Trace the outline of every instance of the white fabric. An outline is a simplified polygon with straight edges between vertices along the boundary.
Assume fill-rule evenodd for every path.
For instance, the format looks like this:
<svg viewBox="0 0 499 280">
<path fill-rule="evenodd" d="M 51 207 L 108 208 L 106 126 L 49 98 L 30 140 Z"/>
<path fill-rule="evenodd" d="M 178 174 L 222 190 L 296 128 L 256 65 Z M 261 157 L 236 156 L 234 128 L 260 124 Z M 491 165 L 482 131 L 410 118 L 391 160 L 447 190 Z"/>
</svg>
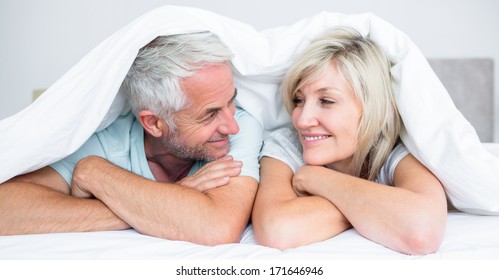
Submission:
<svg viewBox="0 0 499 280">
<path fill-rule="evenodd" d="M 492 155 L 483 148 L 474 130 L 455 107 L 445 89 L 431 69 L 424 56 L 406 35 L 388 23 L 370 13 L 351 15 L 324 12 L 291 25 L 257 32 L 252 26 L 203 10 L 183 7 L 166 6 L 151 11 L 123 28 L 102 42 L 53 85 L 33 104 L 17 114 L 0 122 L 0 183 L 18 174 L 34 170 L 51 163 L 73 152 L 95 131 L 106 126 L 115 119 L 125 106 L 124 99 L 118 92 L 121 83 L 139 48 L 157 36 L 205 30 L 209 30 L 219 35 L 234 53 L 235 82 L 239 92 L 237 102 L 260 121 L 268 131 L 286 123 L 290 119 L 281 104 L 281 97 L 276 93 L 279 81 L 295 57 L 308 43 L 310 39 L 328 27 L 339 25 L 351 26 L 364 35 L 368 35 L 378 43 L 395 63 L 392 69 L 397 103 L 406 127 L 402 134 L 402 140 L 410 152 L 436 174 L 445 186 L 448 196 L 456 208 L 473 213 L 499 214 L 499 158 Z"/>
<path fill-rule="evenodd" d="M 290 126 L 288 126 L 276 130 L 269 134 L 265 139 L 260 154 L 260 159 L 265 156 L 273 158 L 281 161 L 290 167 L 294 174 L 301 166 L 305 165 L 303 158 L 303 149 L 298 134 L 294 128 Z"/>
<path fill-rule="evenodd" d="M 422 256 L 411 256 L 399 253 L 366 239 L 353 229 L 348 230 L 330 239 L 308 245 L 282 251 L 256 244 L 251 225 L 247 228 L 239 244 L 228 244 L 213 246 L 203 246 L 181 241 L 172 241 L 140 234 L 133 230 L 81 233 L 33 234 L 34 235 L 0 236 L 0 260 L 11 259 L 21 260 L 28 259 L 43 259 L 60 260 L 83 259 L 102 259 L 125 260 L 131 259 L 164 260 L 320 260 L 384 260 L 407 259 L 442 260 L 499 259 L 499 216 L 481 216 L 464 213 L 449 213 L 445 235 L 439 250 L 435 253 Z"/>
<path fill-rule="evenodd" d="M 382 166 L 380 170 L 376 179 L 376 182 L 380 183 L 385 185 L 394 186 L 394 176 L 395 170 L 397 166 L 402 159 L 410 153 L 402 143 L 398 143 L 389 155 L 385 162 Z"/>
</svg>

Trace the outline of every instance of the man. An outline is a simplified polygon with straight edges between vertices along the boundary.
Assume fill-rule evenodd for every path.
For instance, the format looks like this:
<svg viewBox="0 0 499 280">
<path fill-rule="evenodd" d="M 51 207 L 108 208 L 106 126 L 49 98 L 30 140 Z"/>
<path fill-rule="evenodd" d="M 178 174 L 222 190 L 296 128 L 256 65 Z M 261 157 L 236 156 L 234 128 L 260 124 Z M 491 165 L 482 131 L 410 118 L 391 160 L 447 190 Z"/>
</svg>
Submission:
<svg viewBox="0 0 499 280">
<path fill-rule="evenodd" d="M 237 91 L 234 87 L 229 62 L 232 54 L 215 35 L 207 32 L 159 37 L 140 50 L 123 84 L 133 113 L 121 116 L 105 130 L 96 133 L 75 153 L 60 161 L 34 172 L 13 178 L 0 186 L 0 235 L 36 233 L 115 230 L 132 227 L 144 234 L 175 240 L 183 240 L 206 245 L 238 242 L 249 219 L 259 179 L 258 156 L 262 140 L 262 128 L 254 118 L 234 104 Z"/>
</svg>

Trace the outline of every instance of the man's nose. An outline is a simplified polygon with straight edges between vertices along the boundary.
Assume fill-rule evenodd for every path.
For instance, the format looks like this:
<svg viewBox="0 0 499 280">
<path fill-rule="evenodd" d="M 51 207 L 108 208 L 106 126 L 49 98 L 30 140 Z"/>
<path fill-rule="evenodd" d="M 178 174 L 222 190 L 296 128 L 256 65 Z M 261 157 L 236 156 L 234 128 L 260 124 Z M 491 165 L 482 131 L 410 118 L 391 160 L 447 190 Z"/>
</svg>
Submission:
<svg viewBox="0 0 499 280">
<path fill-rule="evenodd" d="M 229 135 L 230 134 L 237 134 L 239 131 L 239 127 L 234 117 L 235 113 L 235 110 L 228 109 L 222 111 L 222 122 L 220 128 L 220 133 Z"/>
</svg>

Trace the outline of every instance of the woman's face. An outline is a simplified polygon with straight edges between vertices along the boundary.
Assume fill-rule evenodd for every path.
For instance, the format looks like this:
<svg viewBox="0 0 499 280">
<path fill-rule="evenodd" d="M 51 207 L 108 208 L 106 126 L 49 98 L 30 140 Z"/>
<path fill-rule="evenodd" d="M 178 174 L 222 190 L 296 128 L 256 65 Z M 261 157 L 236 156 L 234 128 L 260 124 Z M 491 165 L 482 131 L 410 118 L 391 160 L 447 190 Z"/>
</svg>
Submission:
<svg viewBox="0 0 499 280">
<path fill-rule="evenodd" d="M 353 155 L 358 141 L 357 132 L 362 111 L 362 106 L 351 86 L 338 70 L 336 64 L 332 63 L 320 78 L 305 85 L 297 91 L 294 102 L 295 107 L 292 113 L 292 120 L 295 127 L 298 132 L 303 149 L 303 157 L 306 164 L 315 165 L 324 165 L 328 167 L 348 174 Z"/>
</svg>

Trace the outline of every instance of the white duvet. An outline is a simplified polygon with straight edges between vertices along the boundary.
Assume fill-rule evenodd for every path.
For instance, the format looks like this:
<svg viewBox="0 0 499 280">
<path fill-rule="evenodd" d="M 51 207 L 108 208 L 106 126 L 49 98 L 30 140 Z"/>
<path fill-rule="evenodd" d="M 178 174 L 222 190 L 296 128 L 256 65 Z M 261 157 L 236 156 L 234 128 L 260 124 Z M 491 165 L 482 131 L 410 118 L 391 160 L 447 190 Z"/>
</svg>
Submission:
<svg viewBox="0 0 499 280">
<path fill-rule="evenodd" d="M 234 53 L 233 65 L 238 93 L 237 102 L 260 121 L 268 132 L 289 121 L 277 91 L 280 80 L 294 58 L 308 43 L 310 39 L 328 27 L 339 25 L 350 26 L 379 43 L 394 62 L 392 72 L 397 103 L 405 125 L 402 138 L 409 150 L 441 180 L 452 203 L 459 209 L 471 213 L 499 215 L 499 158 L 494 156 L 480 143 L 475 131 L 453 104 L 447 92 L 429 66 L 424 56 L 405 34 L 390 24 L 372 14 L 348 15 L 324 12 L 291 25 L 258 32 L 247 24 L 206 11 L 193 8 L 166 6 L 149 12 L 110 36 L 87 55 L 53 85 L 34 103 L 19 113 L 0 122 L 0 183 L 18 174 L 35 170 L 66 156 L 76 150 L 94 132 L 106 126 L 116 118 L 126 107 L 125 101 L 119 93 L 119 87 L 139 49 L 157 36 L 206 30 L 216 33 Z"/>
</svg>

